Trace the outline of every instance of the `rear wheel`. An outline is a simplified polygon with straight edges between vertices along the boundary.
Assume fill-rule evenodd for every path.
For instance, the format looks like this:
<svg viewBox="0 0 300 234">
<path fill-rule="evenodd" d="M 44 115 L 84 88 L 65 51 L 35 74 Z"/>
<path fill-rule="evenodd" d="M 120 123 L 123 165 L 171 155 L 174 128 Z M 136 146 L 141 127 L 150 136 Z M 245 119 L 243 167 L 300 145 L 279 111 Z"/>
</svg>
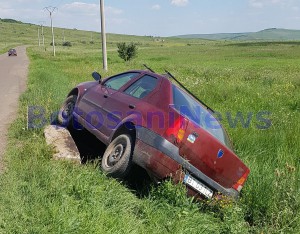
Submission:
<svg viewBox="0 0 300 234">
<path fill-rule="evenodd" d="M 105 152 L 103 156 L 101 166 L 104 172 L 105 172 L 110 176 L 114 177 L 115 178 L 121 178 L 125 177 L 128 173 L 131 167 L 132 162 L 132 158 L 133 144 L 131 136 L 127 134 L 122 134 L 117 137 L 110 143 Z"/>
<path fill-rule="evenodd" d="M 77 98 L 77 95 L 72 95 L 68 97 L 62 105 L 62 106 L 59 111 L 57 118 L 59 124 L 66 127 L 66 126 L 70 125 L 71 122 L 73 117 L 73 113 L 75 106 Z"/>
</svg>

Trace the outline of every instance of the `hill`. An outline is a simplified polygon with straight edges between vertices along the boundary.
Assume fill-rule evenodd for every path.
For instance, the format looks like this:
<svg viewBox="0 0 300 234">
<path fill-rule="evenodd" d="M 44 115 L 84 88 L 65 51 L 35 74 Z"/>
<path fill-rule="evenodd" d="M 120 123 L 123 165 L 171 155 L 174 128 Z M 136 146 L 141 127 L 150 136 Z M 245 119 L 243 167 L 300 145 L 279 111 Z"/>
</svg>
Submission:
<svg viewBox="0 0 300 234">
<path fill-rule="evenodd" d="M 12 19 L 1 19 L 0 17 L 0 21 L 10 23 L 23 23 L 23 22 Z"/>
<path fill-rule="evenodd" d="M 24 44 L 29 45 L 38 45 L 38 28 L 40 33 L 40 43 L 42 43 L 42 29 L 40 25 L 36 25 L 22 22 L 11 19 L 0 19 L 0 30 L 1 34 L 0 41 L 0 53 L 6 52 L 9 48 Z M 55 44 L 60 45 L 65 41 L 69 41 L 73 45 L 80 45 L 90 47 L 101 48 L 101 36 L 99 32 L 86 31 L 82 30 L 61 28 L 56 28 L 55 26 L 54 30 L 55 40 Z M 126 35 L 107 33 L 107 44 L 108 48 L 116 48 L 116 44 L 119 42 L 133 42 L 139 45 L 139 47 L 152 46 L 161 46 L 162 43 L 166 44 L 166 40 L 162 38 L 157 38 L 149 36 L 144 36 Z M 51 28 L 46 25 L 50 24 L 46 24 L 43 28 L 45 41 L 45 47 L 49 47 L 52 40 Z M 179 39 L 175 38 L 171 38 L 167 41 L 172 41 L 176 43 Z"/>
<path fill-rule="evenodd" d="M 281 41 L 300 40 L 300 30 L 281 29 L 277 28 L 269 28 L 271 29 L 267 29 L 256 32 L 234 33 L 228 33 L 206 34 L 194 34 L 184 35 L 174 36 L 178 38 L 191 39 L 199 39 L 220 40 L 236 40 L 251 41 L 256 40 L 263 41 L 261 40 L 272 41 Z"/>
</svg>

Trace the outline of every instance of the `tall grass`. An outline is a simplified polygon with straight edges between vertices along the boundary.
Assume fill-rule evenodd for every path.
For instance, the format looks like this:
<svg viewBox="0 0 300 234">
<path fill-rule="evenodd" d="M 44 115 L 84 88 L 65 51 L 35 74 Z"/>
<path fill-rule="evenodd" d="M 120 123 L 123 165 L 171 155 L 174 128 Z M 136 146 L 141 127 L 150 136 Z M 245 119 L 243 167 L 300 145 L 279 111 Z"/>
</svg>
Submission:
<svg viewBox="0 0 300 234">
<path fill-rule="evenodd" d="M 203 202 L 195 203 L 185 196 L 185 189 L 165 181 L 162 186 L 152 188 L 146 195 L 139 197 L 122 182 L 104 176 L 95 164 L 79 166 L 68 163 L 53 161 L 51 157 L 52 151 L 46 146 L 41 130 L 26 130 L 26 106 L 37 105 L 45 107 L 48 121 L 52 112 L 56 111 L 70 89 L 78 83 L 92 79 L 90 73 L 95 70 L 101 71 L 101 61 L 100 50 L 80 44 L 67 49 L 58 46 L 56 58 L 52 57 L 50 50 L 45 51 L 40 48 L 28 48 L 31 61 L 27 91 L 20 100 L 19 116 L 10 129 L 10 143 L 6 158 L 8 170 L 1 176 L 0 187 L 0 232 L 5 233 L 152 233 L 277 233 L 297 233 L 300 229 L 299 165 L 300 147 L 300 85 L 299 44 L 280 43 L 245 45 L 232 44 L 228 42 L 201 42 L 189 46 L 183 41 L 167 41 L 163 46 L 150 46 L 140 50 L 137 59 L 129 63 L 123 63 L 114 50 L 109 51 L 109 71 L 104 76 L 114 74 L 125 70 L 142 68 L 141 64 L 145 63 L 158 72 L 168 69 L 182 81 L 192 92 L 222 115 L 222 122 L 226 127 L 233 141 L 237 153 L 251 169 L 251 174 L 242 192 L 240 200 L 224 207 L 220 204 Z M 230 127 L 227 117 L 227 111 L 234 118 L 239 111 L 246 117 L 249 112 L 253 113 L 253 118 L 247 129 L 239 122 L 236 127 Z M 271 114 L 264 117 L 271 119 L 271 127 L 264 130 L 258 129 L 257 125 L 263 124 L 257 116 L 260 111 L 266 111 Z"/>
</svg>

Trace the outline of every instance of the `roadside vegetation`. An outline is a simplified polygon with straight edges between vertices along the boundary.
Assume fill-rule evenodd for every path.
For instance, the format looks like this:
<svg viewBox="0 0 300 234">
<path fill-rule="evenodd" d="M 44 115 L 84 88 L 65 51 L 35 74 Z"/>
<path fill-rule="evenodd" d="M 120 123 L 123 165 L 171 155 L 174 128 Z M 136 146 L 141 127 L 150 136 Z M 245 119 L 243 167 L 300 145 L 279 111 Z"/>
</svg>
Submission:
<svg viewBox="0 0 300 234">
<path fill-rule="evenodd" d="M 138 50 L 137 46 L 133 43 L 128 44 L 128 45 L 124 42 L 117 44 L 118 50 L 117 50 L 119 57 L 125 61 L 129 61 L 136 57 L 137 55 L 137 50 Z"/>
<path fill-rule="evenodd" d="M 31 61 L 27 91 L 21 97 L 18 118 L 10 128 L 8 150 L 6 154 L 6 172 L 0 176 L 0 233 L 247 233 L 298 233 L 300 229 L 300 121 L 300 43 L 292 42 L 253 43 L 221 42 L 214 41 L 167 39 L 163 42 L 154 42 L 150 37 L 136 37 L 117 35 L 111 35 L 108 58 L 109 72 L 101 75 L 108 76 L 126 70 L 143 68 L 142 64 L 146 64 L 156 71 L 162 73 L 166 69 L 170 71 L 198 97 L 218 112 L 234 143 L 235 151 L 252 171 L 239 199 L 236 203 L 211 201 L 195 202 L 185 196 L 184 187 L 172 185 L 168 180 L 158 187 L 152 186 L 141 194 L 134 190 L 123 181 L 107 178 L 99 169 L 97 162 L 89 163 L 83 166 L 51 159 L 52 151 L 45 143 L 42 129 L 26 130 L 27 106 L 40 106 L 44 108 L 48 124 L 52 113 L 58 110 L 69 90 L 80 82 L 91 80 L 91 73 L 95 70 L 102 71 L 100 42 L 89 44 L 79 43 L 75 29 L 73 37 L 66 39 L 72 42 L 72 47 L 58 46 L 56 57 L 52 57 L 49 42 L 46 49 L 35 46 L 27 49 Z M 116 43 L 128 40 L 142 45 L 137 58 L 128 63 L 119 58 Z M 236 122 L 236 116 L 241 116 L 245 119 Z M 271 121 L 262 121 L 262 113 L 264 118 Z"/>
</svg>

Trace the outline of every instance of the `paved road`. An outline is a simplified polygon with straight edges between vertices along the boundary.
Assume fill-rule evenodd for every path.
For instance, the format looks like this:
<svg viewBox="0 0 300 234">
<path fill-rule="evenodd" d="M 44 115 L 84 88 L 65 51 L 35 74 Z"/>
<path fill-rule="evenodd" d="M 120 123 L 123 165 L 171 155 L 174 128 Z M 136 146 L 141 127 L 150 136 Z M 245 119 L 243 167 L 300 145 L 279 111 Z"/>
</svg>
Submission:
<svg viewBox="0 0 300 234">
<path fill-rule="evenodd" d="M 21 93 L 25 91 L 27 75 L 29 61 L 26 52 L 26 47 L 22 46 L 16 48 L 18 56 L 7 57 L 7 53 L 0 56 L 0 172 L 3 171 L 3 156 L 6 145 L 7 136 L 7 130 L 9 126 L 15 118 L 16 116 L 18 105 L 18 99 Z"/>
</svg>

